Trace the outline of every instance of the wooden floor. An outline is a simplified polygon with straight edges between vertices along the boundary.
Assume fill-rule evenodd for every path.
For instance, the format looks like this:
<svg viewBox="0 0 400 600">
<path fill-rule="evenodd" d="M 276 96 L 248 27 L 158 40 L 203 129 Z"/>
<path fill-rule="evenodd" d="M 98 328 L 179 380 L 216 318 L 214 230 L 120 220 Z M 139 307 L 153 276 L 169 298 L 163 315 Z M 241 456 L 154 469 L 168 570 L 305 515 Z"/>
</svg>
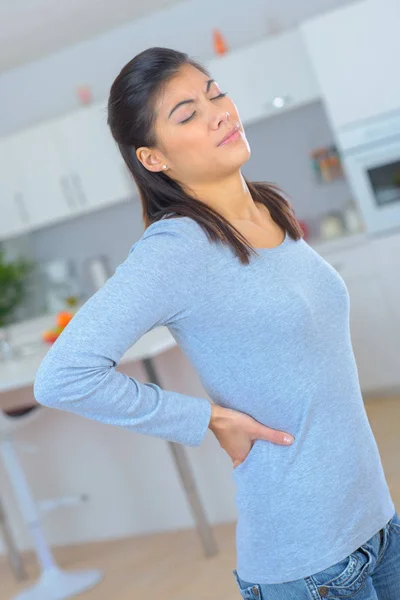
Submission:
<svg viewBox="0 0 400 600">
<path fill-rule="evenodd" d="M 239 600 L 240 598 L 232 572 L 235 564 L 235 523 L 213 527 L 219 554 L 210 558 L 204 556 L 195 530 L 172 532 L 105 543 L 55 549 L 55 555 L 58 562 L 65 569 L 100 567 L 106 573 L 103 582 L 91 591 L 78 597 L 84 600 L 219 600 Z M 386 398 L 365 400 L 366 410 L 379 447 L 387 479 L 396 508 L 400 511 L 400 395 Z M 0 600 L 8 600 L 29 583 L 16 584 L 5 560 L 0 558 Z M 38 574 L 33 556 L 27 553 L 24 558 L 30 581 L 34 581 Z"/>
</svg>

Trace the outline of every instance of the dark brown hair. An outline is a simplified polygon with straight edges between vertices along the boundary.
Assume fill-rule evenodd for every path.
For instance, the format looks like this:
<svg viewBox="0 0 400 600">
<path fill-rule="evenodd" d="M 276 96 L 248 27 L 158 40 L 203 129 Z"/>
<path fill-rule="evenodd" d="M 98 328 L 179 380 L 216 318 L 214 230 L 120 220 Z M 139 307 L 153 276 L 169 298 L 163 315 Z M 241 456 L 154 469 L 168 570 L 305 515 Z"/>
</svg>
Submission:
<svg viewBox="0 0 400 600">
<path fill-rule="evenodd" d="M 142 204 L 142 215 L 146 229 L 152 223 L 168 216 L 187 216 L 195 220 L 204 230 L 211 240 L 219 240 L 223 243 L 230 244 L 243 264 L 249 264 L 250 252 L 256 253 L 256 250 L 236 228 L 219 213 L 206 204 L 188 194 L 179 183 L 172 179 L 164 172 L 151 172 L 143 166 L 136 156 L 136 149 L 142 146 L 150 147 L 157 145 L 154 129 L 154 103 L 168 81 L 175 76 L 183 65 L 190 64 L 210 78 L 208 70 L 185 53 L 168 48 L 152 47 L 138 54 L 124 66 L 112 84 L 108 101 L 108 122 L 113 138 L 117 143 L 123 158 L 138 188 Z M 293 208 L 283 195 L 278 186 L 264 182 L 250 182 L 245 179 L 253 200 L 266 206 L 275 222 L 283 228 L 294 240 L 303 237 L 303 232 L 295 216 Z"/>
</svg>

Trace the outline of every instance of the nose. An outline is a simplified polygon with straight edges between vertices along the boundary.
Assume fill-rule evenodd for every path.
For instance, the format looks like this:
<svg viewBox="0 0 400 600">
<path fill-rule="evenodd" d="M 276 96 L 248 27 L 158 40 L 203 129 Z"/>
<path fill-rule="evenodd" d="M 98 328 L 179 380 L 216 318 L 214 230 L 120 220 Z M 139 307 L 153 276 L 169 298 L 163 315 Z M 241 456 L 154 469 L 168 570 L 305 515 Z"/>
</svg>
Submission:
<svg viewBox="0 0 400 600">
<path fill-rule="evenodd" d="M 214 129 L 218 129 L 222 123 L 227 122 L 229 122 L 230 118 L 230 113 L 227 111 L 218 111 L 214 116 L 212 120 L 212 128 Z"/>
</svg>

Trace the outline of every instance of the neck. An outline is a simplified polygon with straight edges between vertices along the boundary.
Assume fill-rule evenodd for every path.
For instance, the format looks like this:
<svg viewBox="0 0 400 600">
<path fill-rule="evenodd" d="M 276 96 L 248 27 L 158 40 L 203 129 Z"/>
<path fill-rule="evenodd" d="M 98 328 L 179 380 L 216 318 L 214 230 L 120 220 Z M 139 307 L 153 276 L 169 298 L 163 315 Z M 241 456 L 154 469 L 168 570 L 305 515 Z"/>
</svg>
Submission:
<svg viewBox="0 0 400 600">
<path fill-rule="evenodd" d="M 259 215 L 259 211 L 252 197 L 242 174 L 238 171 L 230 176 L 216 182 L 209 182 L 202 184 L 191 185 L 189 192 L 230 221 L 237 220 L 254 220 Z"/>
</svg>

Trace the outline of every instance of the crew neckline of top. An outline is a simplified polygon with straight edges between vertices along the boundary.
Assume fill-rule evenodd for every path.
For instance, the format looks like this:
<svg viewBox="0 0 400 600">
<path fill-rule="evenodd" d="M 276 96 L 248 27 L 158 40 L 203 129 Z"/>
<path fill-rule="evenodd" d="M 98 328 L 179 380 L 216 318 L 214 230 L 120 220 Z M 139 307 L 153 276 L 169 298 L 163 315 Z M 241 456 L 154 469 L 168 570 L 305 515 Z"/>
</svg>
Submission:
<svg viewBox="0 0 400 600">
<path fill-rule="evenodd" d="M 257 247 L 253 246 L 254 250 L 258 253 L 276 253 L 285 249 L 289 242 L 290 237 L 287 230 L 285 228 L 285 234 L 284 238 L 282 242 L 276 246 L 270 247 Z M 182 215 L 184 216 L 172 217 L 172 220 L 181 219 L 186 219 L 193 220 L 197 223 L 195 220 L 188 216 Z M 161 220 L 171 220 L 164 217 L 162 217 Z"/>
<path fill-rule="evenodd" d="M 258 252 L 267 252 L 265 253 L 277 252 L 285 248 L 289 240 L 289 235 L 287 230 L 285 230 L 285 235 L 283 241 L 279 244 L 275 246 L 271 247 L 257 247 L 253 246 L 254 249 Z"/>
</svg>

